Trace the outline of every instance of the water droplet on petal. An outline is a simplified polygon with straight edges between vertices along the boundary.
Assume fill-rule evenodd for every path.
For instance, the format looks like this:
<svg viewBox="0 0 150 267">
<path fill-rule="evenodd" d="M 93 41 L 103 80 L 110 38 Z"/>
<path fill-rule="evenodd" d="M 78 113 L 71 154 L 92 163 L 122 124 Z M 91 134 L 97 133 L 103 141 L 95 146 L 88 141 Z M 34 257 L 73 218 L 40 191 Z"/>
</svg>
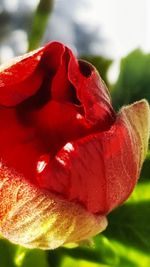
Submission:
<svg viewBox="0 0 150 267">
<path fill-rule="evenodd" d="M 39 173 L 43 172 L 49 162 L 49 158 L 50 160 L 49 155 L 45 154 L 46 155 L 42 155 L 39 159 L 37 163 L 37 172 Z"/>
</svg>

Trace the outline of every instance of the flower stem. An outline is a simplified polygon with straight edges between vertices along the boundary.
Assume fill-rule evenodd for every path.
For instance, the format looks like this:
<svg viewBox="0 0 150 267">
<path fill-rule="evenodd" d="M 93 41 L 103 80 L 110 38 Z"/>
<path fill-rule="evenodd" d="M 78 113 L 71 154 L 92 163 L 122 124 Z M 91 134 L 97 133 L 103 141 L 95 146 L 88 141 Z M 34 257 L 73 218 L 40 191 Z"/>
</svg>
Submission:
<svg viewBox="0 0 150 267">
<path fill-rule="evenodd" d="M 33 24 L 31 30 L 31 31 L 29 34 L 29 40 L 28 51 L 35 49 L 40 45 L 42 38 L 44 34 L 45 30 L 48 20 L 53 8 L 53 0 L 40 0 L 40 1 L 36 9 L 33 20 Z"/>
</svg>

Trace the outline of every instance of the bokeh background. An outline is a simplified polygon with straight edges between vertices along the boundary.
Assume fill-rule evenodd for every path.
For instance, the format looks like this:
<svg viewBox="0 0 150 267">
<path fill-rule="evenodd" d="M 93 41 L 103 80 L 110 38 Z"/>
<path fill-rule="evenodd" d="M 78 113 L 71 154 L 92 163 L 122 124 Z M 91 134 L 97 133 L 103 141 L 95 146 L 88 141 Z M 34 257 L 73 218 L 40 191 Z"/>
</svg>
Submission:
<svg viewBox="0 0 150 267">
<path fill-rule="evenodd" d="M 150 0 L 144 0 L 52 0 L 0 0 L 0 63 L 3 63 L 12 57 L 17 56 L 46 43 L 52 40 L 60 41 L 72 48 L 74 52 L 78 57 L 86 59 L 95 65 L 106 83 L 109 87 L 115 109 L 118 110 L 122 105 L 127 104 L 145 97 L 150 103 Z M 109 225 L 106 231 L 94 238 L 92 244 L 80 244 L 80 246 L 64 247 L 52 251 L 30 250 L 14 245 L 3 239 L 0 239 L 0 267 L 30 267 L 34 266 L 41 267 L 150 267 L 150 155 L 149 151 L 141 173 L 140 180 L 130 199 L 121 207 L 112 212 L 109 216 Z"/>
</svg>

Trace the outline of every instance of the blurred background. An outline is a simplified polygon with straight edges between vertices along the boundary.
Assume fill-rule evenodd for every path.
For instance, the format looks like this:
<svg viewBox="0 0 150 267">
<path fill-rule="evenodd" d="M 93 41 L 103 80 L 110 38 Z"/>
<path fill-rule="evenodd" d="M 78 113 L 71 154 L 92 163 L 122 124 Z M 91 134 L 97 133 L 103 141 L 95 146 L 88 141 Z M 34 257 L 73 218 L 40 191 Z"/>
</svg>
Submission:
<svg viewBox="0 0 150 267">
<path fill-rule="evenodd" d="M 78 57 L 88 60 L 96 66 L 102 77 L 108 86 L 110 90 L 114 107 L 117 111 L 122 105 L 127 104 L 145 97 L 150 103 L 150 0 L 144 0 L 53 0 L 0 0 L 0 63 L 3 63 L 12 57 L 20 55 L 32 49 L 34 49 L 52 40 L 60 41 L 69 46 Z M 150 267 L 150 154 L 149 152 L 143 167 L 139 183 L 129 200 L 122 207 L 115 210 L 109 217 L 109 225 L 106 231 L 102 234 L 94 238 L 93 245 L 89 246 L 83 244 L 76 247 L 64 247 L 51 251 L 29 250 L 13 245 L 2 239 L 0 241 L 0 267 L 30 267 L 34 266 L 41 267 L 96 267 L 100 266 L 113 267 Z"/>
<path fill-rule="evenodd" d="M 135 48 L 142 48 L 145 52 L 150 52 L 150 18 L 149 14 L 150 10 L 150 0 L 128 0 L 124 1 L 114 0 L 111 1 L 107 0 L 54 0 L 53 3 L 53 11 L 47 20 L 47 24 L 41 40 L 40 40 L 42 44 L 51 40 L 57 40 L 69 45 L 80 57 L 82 54 L 91 55 L 101 55 L 114 60 L 117 62 Z M 26 52 L 28 48 L 28 36 L 31 31 L 32 24 L 35 10 L 40 0 L 28 0 L 24 1 L 18 0 L 0 0 L 0 61 L 2 62 L 9 58 Z M 114 67 L 109 75 L 111 80 L 114 82 L 118 74 L 118 69 Z M 48 8 L 45 12 L 47 17 Z"/>
</svg>

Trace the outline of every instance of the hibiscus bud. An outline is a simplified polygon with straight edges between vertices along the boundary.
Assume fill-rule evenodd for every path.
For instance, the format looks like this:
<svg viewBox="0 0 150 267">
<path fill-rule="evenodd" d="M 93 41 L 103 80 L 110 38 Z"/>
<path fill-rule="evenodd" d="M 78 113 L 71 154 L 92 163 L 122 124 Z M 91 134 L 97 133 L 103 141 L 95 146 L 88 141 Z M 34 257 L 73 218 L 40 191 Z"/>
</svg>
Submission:
<svg viewBox="0 0 150 267">
<path fill-rule="evenodd" d="M 86 62 L 77 60 L 70 50 L 62 44 L 55 42 L 47 45 L 22 57 L 17 58 L 8 64 L 0 67 L 0 183 L 0 233 L 14 243 L 31 248 L 39 247 L 44 249 L 55 248 L 70 242 L 78 242 L 93 236 L 105 229 L 107 225 L 106 215 L 113 209 L 123 203 L 129 196 L 133 190 L 139 176 L 142 164 L 146 155 L 150 130 L 150 113 L 149 106 L 146 100 L 142 100 L 131 105 L 122 108 L 118 114 L 114 112 L 108 90 L 94 67 Z"/>
</svg>

